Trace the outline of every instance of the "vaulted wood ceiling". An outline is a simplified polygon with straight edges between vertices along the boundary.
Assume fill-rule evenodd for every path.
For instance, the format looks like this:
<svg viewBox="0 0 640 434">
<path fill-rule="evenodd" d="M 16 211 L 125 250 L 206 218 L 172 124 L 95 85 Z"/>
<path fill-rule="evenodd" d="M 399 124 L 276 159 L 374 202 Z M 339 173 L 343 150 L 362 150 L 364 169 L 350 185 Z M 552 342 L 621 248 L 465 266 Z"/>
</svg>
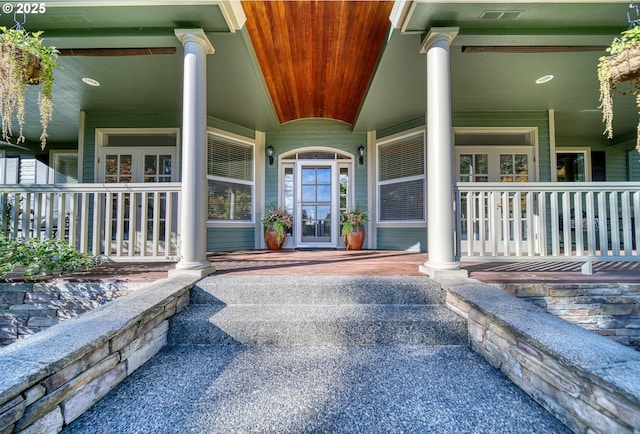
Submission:
<svg viewBox="0 0 640 434">
<path fill-rule="evenodd" d="M 247 1 L 242 3 L 247 19 L 246 25 L 278 117 L 281 123 L 303 118 L 316 117 L 333 118 L 353 125 L 390 26 L 389 17 L 393 2 L 353 1 L 319 1 Z"/>
</svg>

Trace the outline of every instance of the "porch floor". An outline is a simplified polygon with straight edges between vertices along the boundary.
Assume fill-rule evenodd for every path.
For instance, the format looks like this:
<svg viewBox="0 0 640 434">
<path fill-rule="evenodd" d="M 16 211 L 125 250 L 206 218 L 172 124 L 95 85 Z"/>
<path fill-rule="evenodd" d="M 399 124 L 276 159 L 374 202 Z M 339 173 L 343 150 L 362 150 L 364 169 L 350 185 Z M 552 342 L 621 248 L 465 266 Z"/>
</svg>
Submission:
<svg viewBox="0 0 640 434">
<path fill-rule="evenodd" d="M 278 251 L 258 250 L 241 251 L 209 254 L 208 258 L 217 268 L 216 274 L 255 275 L 376 275 L 380 276 L 399 275 L 422 275 L 418 269 L 419 265 L 424 264 L 428 258 L 428 254 L 401 251 L 373 250 L 348 251 L 344 250 L 309 251 L 285 250 Z M 461 266 L 469 272 L 469 277 L 487 283 L 529 283 L 538 282 L 597 283 L 601 282 L 630 283 L 640 283 L 640 262 L 602 262 L 593 264 L 593 275 L 582 274 L 580 269 L 582 262 L 555 262 L 492 262 L 462 262 Z M 168 271 L 176 265 L 170 262 L 139 262 L 137 263 L 113 263 L 85 272 L 78 272 L 68 276 L 63 280 L 76 281 L 105 281 L 152 282 L 166 277 Z"/>
</svg>

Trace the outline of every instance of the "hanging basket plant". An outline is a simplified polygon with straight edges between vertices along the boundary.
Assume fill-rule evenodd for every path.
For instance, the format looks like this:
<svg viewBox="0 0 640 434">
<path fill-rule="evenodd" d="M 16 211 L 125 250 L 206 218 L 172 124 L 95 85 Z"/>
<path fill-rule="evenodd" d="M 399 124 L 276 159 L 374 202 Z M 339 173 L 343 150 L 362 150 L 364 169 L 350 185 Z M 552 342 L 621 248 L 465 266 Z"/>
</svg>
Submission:
<svg viewBox="0 0 640 434">
<path fill-rule="evenodd" d="M 613 136 L 613 92 L 624 94 L 631 93 L 635 95 L 636 105 L 640 111 L 640 26 L 635 26 L 623 32 L 615 39 L 607 50 L 608 55 L 600 58 L 598 65 L 598 76 L 600 84 L 600 108 L 603 114 L 603 121 L 605 125 L 605 133 L 610 140 Z M 636 148 L 640 153 L 640 119 L 637 126 Z M 628 83 L 626 91 L 620 87 L 624 83 Z"/>
<path fill-rule="evenodd" d="M 0 26 L 0 115 L 2 119 L 2 139 L 8 141 L 13 135 L 13 123 L 15 117 L 19 131 L 16 143 L 24 142 L 23 130 L 25 113 L 25 98 L 27 86 L 34 85 L 41 85 L 38 100 L 42 130 L 40 139 L 42 148 L 46 146 L 47 127 L 52 115 L 53 106 L 52 95 L 52 87 L 54 79 L 53 71 L 57 64 L 58 51 L 54 48 L 45 46 L 39 37 L 42 32 L 29 33 L 23 29 L 8 29 Z"/>
</svg>

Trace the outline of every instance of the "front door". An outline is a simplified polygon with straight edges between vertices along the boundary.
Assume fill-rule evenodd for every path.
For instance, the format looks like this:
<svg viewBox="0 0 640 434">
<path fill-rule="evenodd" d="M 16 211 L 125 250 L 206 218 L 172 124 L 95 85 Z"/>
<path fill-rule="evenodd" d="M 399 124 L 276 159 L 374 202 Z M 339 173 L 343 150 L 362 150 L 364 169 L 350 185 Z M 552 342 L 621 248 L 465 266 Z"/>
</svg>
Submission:
<svg viewBox="0 0 640 434">
<path fill-rule="evenodd" d="M 301 247 L 337 247 L 339 227 L 339 181 L 336 161 L 310 160 L 299 160 L 296 165 L 296 175 L 297 180 L 295 236 L 297 245 Z"/>
</svg>

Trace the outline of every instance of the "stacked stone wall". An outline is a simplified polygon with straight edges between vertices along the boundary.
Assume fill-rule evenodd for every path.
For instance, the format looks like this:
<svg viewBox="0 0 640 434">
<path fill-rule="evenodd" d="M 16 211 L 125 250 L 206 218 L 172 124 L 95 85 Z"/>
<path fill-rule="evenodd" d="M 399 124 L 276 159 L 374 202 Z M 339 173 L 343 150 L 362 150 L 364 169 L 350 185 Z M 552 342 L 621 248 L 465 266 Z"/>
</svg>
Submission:
<svg viewBox="0 0 640 434">
<path fill-rule="evenodd" d="M 474 281 L 456 281 L 452 279 L 440 281 L 447 291 L 446 300 L 447 306 L 467 319 L 469 343 L 473 350 L 480 354 L 495 367 L 499 369 L 523 390 L 576 433 L 619 433 L 638 434 L 640 430 L 640 352 L 564 321 L 525 301 L 520 300 L 493 287 Z"/>
<path fill-rule="evenodd" d="M 187 276 L 176 277 L 150 285 L 130 295 L 22 340 L 0 350 L 0 434 L 16 432 L 27 433 L 54 433 L 59 432 L 104 396 L 159 351 L 167 342 L 168 318 L 187 307 L 190 299 L 190 289 L 197 279 Z"/>
<path fill-rule="evenodd" d="M 5 346 L 66 320 L 103 305 L 110 301 L 128 294 L 141 285 L 128 283 L 95 283 L 53 282 L 0 283 L 0 347 Z"/>
<path fill-rule="evenodd" d="M 556 316 L 620 343 L 640 350 L 640 283 L 628 284 L 597 284 L 545 283 L 536 284 L 526 283 L 516 284 L 497 284 L 493 285 L 513 295 L 530 301 Z"/>
</svg>

